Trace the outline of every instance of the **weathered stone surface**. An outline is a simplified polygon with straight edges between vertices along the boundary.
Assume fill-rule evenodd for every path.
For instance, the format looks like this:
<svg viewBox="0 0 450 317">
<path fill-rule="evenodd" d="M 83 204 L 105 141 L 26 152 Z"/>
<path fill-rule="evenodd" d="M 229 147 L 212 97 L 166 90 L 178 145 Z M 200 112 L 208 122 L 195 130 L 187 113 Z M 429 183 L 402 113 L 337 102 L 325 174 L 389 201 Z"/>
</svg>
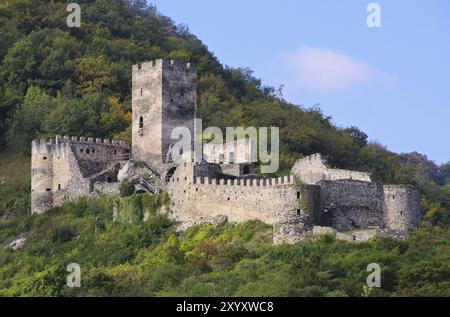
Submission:
<svg viewBox="0 0 450 317">
<path fill-rule="evenodd" d="M 420 203 L 420 194 L 417 188 L 410 185 L 387 185 L 383 187 L 384 195 L 384 221 L 388 229 L 400 231 L 409 230 L 418 226 L 421 218 Z"/>
<path fill-rule="evenodd" d="M 119 182 L 123 182 L 125 179 L 129 178 L 134 175 L 135 170 L 134 166 L 131 161 L 129 161 L 124 164 L 124 165 L 119 171 L 117 177 L 117 178 Z"/>
<path fill-rule="evenodd" d="M 383 191 L 382 187 L 375 183 L 351 180 L 339 180 L 337 181 L 321 181 L 318 183 L 321 188 L 321 192 L 322 208 L 331 215 L 331 225 L 339 231 L 345 231 L 357 228 L 368 228 L 369 226 L 378 227 L 383 227 Z"/>
<path fill-rule="evenodd" d="M 171 133 L 175 127 L 186 127 L 191 133 L 193 143 L 194 129 L 194 120 L 196 113 L 197 81 L 196 66 L 175 61 L 161 60 L 154 61 L 133 66 L 132 77 L 132 100 L 133 116 L 132 131 L 133 155 L 134 159 L 148 162 L 161 170 L 164 164 L 170 162 L 169 150 L 177 140 L 171 138 Z"/>
<path fill-rule="evenodd" d="M 292 168 L 291 173 L 294 175 L 304 183 L 307 184 L 316 184 L 321 181 L 326 180 L 332 181 L 339 180 L 349 179 L 350 180 L 357 180 L 369 182 L 371 181 L 370 174 L 362 172 L 338 169 L 332 169 L 327 166 L 325 161 L 320 154 L 315 154 L 302 159 L 301 159 L 296 162 Z"/>
<path fill-rule="evenodd" d="M 125 144 L 111 143 L 97 139 L 87 142 L 85 138 L 69 137 L 62 138 L 58 136 L 52 140 L 35 140 L 32 144 L 32 187 L 31 204 L 33 213 L 41 213 L 55 206 L 62 205 L 65 201 L 77 199 L 82 196 L 96 195 L 100 192 L 111 195 L 117 195 L 119 186 L 116 182 L 116 175 L 112 170 L 115 164 L 120 162 L 119 158 L 129 152 L 129 148 Z"/>
</svg>

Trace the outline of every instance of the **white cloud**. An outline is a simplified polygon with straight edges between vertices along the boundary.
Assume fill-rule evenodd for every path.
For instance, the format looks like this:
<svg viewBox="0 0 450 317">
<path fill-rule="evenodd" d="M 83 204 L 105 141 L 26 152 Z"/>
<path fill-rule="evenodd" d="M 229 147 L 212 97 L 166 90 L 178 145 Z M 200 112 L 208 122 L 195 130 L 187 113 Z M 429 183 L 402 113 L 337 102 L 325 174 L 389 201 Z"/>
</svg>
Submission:
<svg viewBox="0 0 450 317">
<path fill-rule="evenodd" d="M 374 83 L 381 73 L 376 68 L 361 60 L 350 56 L 343 52 L 334 50 L 307 46 L 302 46 L 296 50 L 280 54 L 277 59 L 277 63 L 281 69 L 283 78 L 298 87 L 306 89 L 312 92 L 325 93 L 335 93 L 345 91 L 356 85 L 366 85 Z"/>
</svg>

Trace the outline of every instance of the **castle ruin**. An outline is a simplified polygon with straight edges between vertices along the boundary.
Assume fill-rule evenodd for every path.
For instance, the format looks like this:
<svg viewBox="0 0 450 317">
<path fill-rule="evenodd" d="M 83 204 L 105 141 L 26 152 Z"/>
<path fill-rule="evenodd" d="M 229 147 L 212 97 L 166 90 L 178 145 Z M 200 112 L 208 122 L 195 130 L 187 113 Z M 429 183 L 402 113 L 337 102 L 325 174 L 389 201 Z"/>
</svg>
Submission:
<svg viewBox="0 0 450 317">
<path fill-rule="evenodd" d="M 40 139 L 32 141 L 32 183 L 31 204 L 33 213 L 42 213 L 51 208 L 83 196 L 96 197 L 101 194 L 119 196 L 120 186 L 123 181 L 132 181 L 137 192 L 144 192 L 151 195 L 162 192 L 170 193 L 172 204 L 168 215 L 177 222 L 180 230 L 195 224 L 205 222 L 220 223 L 224 221 L 241 222 L 258 219 L 273 226 L 273 243 L 294 243 L 311 236 L 332 232 L 339 238 L 351 241 L 363 241 L 376 236 L 404 237 L 410 229 L 418 226 L 420 219 L 420 204 L 418 190 L 410 185 L 380 185 L 372 181 L 369 173 L 330 168 L 320 154 L 299 159 L 292 168 L 290 175 L 276 178 L 266 178 L 254 174 L 254 164 L 246 156 L 237 160 L 232 157 L 214 156 L 214 149 L 206 147 L 203 162 L 195 162 L 191 159 L 176 163 L 170 154 L 176 141 L 171 138 L 172 129 L 185 126 L 194 136 L 196 114 L 197 74 L 194 64 L 165 60 L 157 60 L 132 66 L 132 148 L 123 142 L 81 137 L 57 136 L 51 140 Z M 232 143 L 224 146 L 237 150 L 240 145 Z M 244 151 L 249 149 L 244 141 Z"/>
</svg>

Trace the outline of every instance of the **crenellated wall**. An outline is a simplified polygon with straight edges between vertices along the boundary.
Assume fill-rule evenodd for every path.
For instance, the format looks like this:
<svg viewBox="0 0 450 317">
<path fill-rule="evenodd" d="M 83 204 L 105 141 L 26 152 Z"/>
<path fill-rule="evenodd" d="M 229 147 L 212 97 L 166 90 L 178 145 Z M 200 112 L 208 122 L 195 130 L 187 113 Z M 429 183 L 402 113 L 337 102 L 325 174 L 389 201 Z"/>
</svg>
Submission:
<svg viewBox="0 0 450 317">
<path fill-rule="evenodd" d="M 266 223 L 274 225 L 274 243 L 278 243 L 300 239 L 312 229 L 312 218 L 317 209 L 314 198 L 316 197 L 318 187 L 310 186 L 309 191 L 295 184 L 293 176 L 265 179 L 216 179 L 208 177 L 196 177 L 196 165 L 188 162 L 185 166 L 180 166 L 168 183 L 167 189 L 170 194 L 173 205 L 171 217 L 180 223 L 180 228 L 184 229 L 194 224 L 205 222 L 212 222 L 219 216 L 226 216 L 230 222 L 243 222 L 254 219 L 258 219 Z M 300 204 L 303 197 L 312 204 Z"/>
<path fill-rule="evenodd" d="M 240 222 L 252 219 L 259 219 L 273 225 L 275 220 L 274 215 L 275 210 L 289 206 L 288 209 L 295 211 L 297 202 L 295 198 L 293 178 L 289 177 L 277 179 L 263 180 L 250 179 L 244 180 L 235 180 L 213 179 L 206 177 L 185 178 L 184 173 L 178 173 L 173 177 L 168 185 L 168 190 L 175 206 L 174 210 L 178 219 L 184 222 L 192 222 L 193 218 L 197 218 L 198 220 L 209 219 L 219 215 L 226 215 L 230 221 Z"/>
<path fill-rule="evenodd" d="M 55 140 L 35 140 L 32 144 L 32 190 L 31 201 L 33 213 L 41 213 L 55 206 L 61 205 L 68 200 L 73 200 L 79 197 L 89 195 L 93 190 L 93 186 L 91 178 L 101 171 L 107 168 L 109 164 L 121 159 L 129 150 L 128 146 L 122 141 L 114 141 L 92 138 L 61 136 L 56 136 Z"/>
</svg>

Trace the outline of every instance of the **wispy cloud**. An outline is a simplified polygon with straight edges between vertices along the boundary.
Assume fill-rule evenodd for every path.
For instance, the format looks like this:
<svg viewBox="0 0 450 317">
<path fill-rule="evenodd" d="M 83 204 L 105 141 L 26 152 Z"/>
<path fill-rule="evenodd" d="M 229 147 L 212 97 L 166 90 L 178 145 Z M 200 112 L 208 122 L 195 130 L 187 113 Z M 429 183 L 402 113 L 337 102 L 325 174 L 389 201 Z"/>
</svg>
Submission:
<svg viewBox="0 0 450 317">
<path fill-rule="evenodd" d="M 379 70 L 362 60 L 350 56 L 345 53 L 340 51 L 308 46 L 302 46 L 295 50 L 278 54 L 277 63 L 283 73 L 282 76 L 293 85 L 305 89 L 312 92 L 323 93 L 336 93 L 345 91 L 357 85 L 368 85 L 373 83 L 381 77 L 385 77 Z"/>
</svg>

